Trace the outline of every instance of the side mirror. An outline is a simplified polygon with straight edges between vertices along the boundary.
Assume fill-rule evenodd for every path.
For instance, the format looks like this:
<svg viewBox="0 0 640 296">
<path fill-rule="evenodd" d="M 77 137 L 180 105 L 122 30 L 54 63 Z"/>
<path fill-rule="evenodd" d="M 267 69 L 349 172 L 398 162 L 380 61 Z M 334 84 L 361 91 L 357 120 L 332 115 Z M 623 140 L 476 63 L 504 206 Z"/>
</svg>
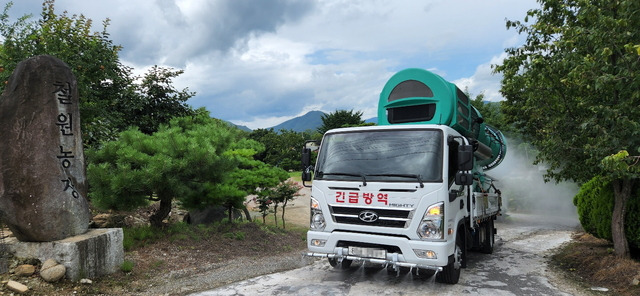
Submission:
<svg viewBox="0 0 640 296">
<path fill-rule="evenodd" d="M 461 171 L 468 171 L 473 169 L 473 146 L 471 145 L 462 145 L 458 147 L 458 170 Z"/>
<path fill-rule="evenodd" d="M 473 183 L 472 173 L 459 172 L 457 172 L 455 178 L 455 184 L 458 185 L 472 185 Z"/>
<path fill-rule="evenodd" d="M 305 147 L 305 148 L 302 149 L 302 156 L 301 160 L 302 162 L 302 166 L 303 170 L 309 166 L 310 166 L 311 160 L 311 149 Z"/>
</svg>

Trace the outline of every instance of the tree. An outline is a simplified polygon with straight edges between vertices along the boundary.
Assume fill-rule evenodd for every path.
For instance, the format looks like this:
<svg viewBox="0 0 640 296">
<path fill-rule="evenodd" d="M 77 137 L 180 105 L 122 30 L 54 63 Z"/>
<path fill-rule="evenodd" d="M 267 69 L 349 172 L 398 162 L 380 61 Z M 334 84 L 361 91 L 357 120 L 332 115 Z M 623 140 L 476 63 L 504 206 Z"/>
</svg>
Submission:
<svg viewBox="0 0 640 296">
<path fill-rule="evenodd" d="M 256 159 L 264 162 L 270 165 L 279 167 L 285 170 L 300 170 L 300 150 L 306 140 L 311 139 L 311 134 L 303 132 L 302 133 L 291 130 L 282 130 L 278 133 L 271 129 L 256 129 L 250 133 L 248 137 L 262 143 L 266 148 L 260 153 L 256 155 Z"/>
<path fill-rule="evenodd" d="M 180 91 L 175 88 L 172 84 L 172 79 L 182 74 L 184 70 L 175 70 L 154 65 L 142 78 L 141 82 L 137 87 L 137 98 L 125 103 L 126 109 L 124 116 L 126 126 L 138 126 L 143 133 L 150 134 L 158 130 L 159 126 L 163 124 L 168 124 L 172 118 L 193 115 L 195 111 L 189 106 L 185 102 L 196 94 L 186 88 Z"/>
<path fill-rule="evenodd" d="M 583 183 L 598 175 L 611 178 L 615 191 L 612 230 L 615 253 L 619 256 L 629 257 L 629 250 L 621 223 L 629 198 L 639 198 L 630 194 L 634 184 L 638 182 L 637 176 L 613 173 L 602 165 L 603 159 L 622 150 L 635 151 L 640 145 L 640 87 L 640 45 L 636 44 L 640 38 L 640 2 L 635 0 L 601 1 L 573 0 L 569 1 L 541 0 L 541 8 L 530 10 L 523 21 L 507 21 L 507 26 L 528 37 L 522 47 L 507 49 L 508 57 L 494 71 L 503 74 L 501 93 L 508 99 L 503 104 L 503 111 L 511 123 L 528 138 L 538 150 L 536 162 L 545 162 L 549 167 L 545 175 L 545 179 L 572 180 Z"/>
<path fill-rule="evenodd" d="M 207 112 L 199 112 L 199 116 L 175 118 L 169 124 L 161 127 L 159 131 L 151 135 L 144 134 L 135 127 L 121 133 L 118 140 L 105 143 L 101 149 L 89 151 L 88 179 L 91 187 L 90 196 L 94 205 L 103 209 L 128 210 L 145 205 L 150 201 L 159 201 L 159 208 L 149 219 L 153 226 L 159 227 L 170 212 L 173 199 L 180 199 L 186 208 L 200 208 L 212 205 L 237 206 L 237 190 L 224 181 L 237 166 L 237 160 L 225 153 L 237 138 L 237 132 L 225 123 L 215 119 L 210 119 Z"/>
<path fill-rule="evenodd" d="M 234 207 L 243 209 L 248 220 L 251 218 L 243 203 L 247 195 L 255 194 L 261 197 L 259 201 L 260 206 L 263 206 L 262 202 L 267 202 L 264 198 L 269 189 L 275 186 L 289 177 L 288 173 L 281 168 L 276 167 L 266 164 L 261 161 L 254 159 L 254 155 L 264 150 L 264 146 L 259 142 L 249 139 L 241 139 L 232 145 L 226 155 L 234 158 L 238 163 L 238 167 L 230 173 L 228 178 L 225 184 L 230 188 L 237 190 L 237 203 L 232 206 L 226 206 L 229 210 L 229 219 L 231 222 L 231 211 Z M 264 219 L 264 211 L 263 213 L 263 221 Z"/>
<path fill-rule="evenodd" d="M 134 94 L 131 69 L 120 62 L 118 54 L 121 48 L 110 40 L 107 31 L 108 19 L 103 22 L 103 32 L 91 32 L 92 21 L 81 15 L 68 16 L 65 11 L 61 16 L 54 13 L 54 0 L 44 0 L 40 21 L 28 22 L 30 16 L 23 16 L 14 23 L 9 23 L 9 10 L 13 3 L 9 2 L 0 16 L 0 32 L 4 39 L 0 51 L 0 64 L 3 70 L 0 74 L 0 81 L 6 82 L 18 63 L 33 56 L 45 54 L 55 56 L 68 64 L 77 79 L 82 121 L 83 140 L 91 146 L 101 141 L 113 139 L 122 123 L 119 114 L 119 106 Z M 4 89 L 4 83 L 0 83 L 0 90 Z"/>
<path fill-rule="evenodd" d="M 285 212 L 287 204 L 298 196 L 301 196 L 298 192 L 302 187 L 297 184 L 296 182 L 292 181 L 281 182 L 275 189 L 274 192 L 274 199 L 276 200 L 276 204 L 278 203 L 282 203 L 282 213 L 281 217 L 283 228 L 284 229 L 286 228 L 285 219 Z M 278 215 L 275 212 L 274 215 Z"/>
<path fill-rule="evenodd" d="M 504 133 L 509 132 L 511 129 L 510 125 L 506 122 L 506 120 L 504 113 L 502 113 L 501 108 L 502 102 L 484 102 L 484 95 L 485 94 L 481 93 L 475 97 L 475 99 L 471 100 L 471 104 L 478 110 L 484 119 L 486 123 L 496 128 Z M 467 96 L 472 97 L 471 94 Z"/>
<path fill-rule="evenodd" d="M 269 213 L 271 204 L 272 204 L 272 201 L 270 196 L 272 195 L 272 190 L 268 189 L 264 189 L 266 190 L 260 190 L 254 198 L 253 200 L 258 204 L 258 208 L 262 218 L 263 222 L 263 224 L 266 224 L 266 217 Z"/>
<path fill-rule="evenodd" d="M 322 116 L 322 126 L 318 128 L 318 132 L 321 134 L 327 133 L 326 132 L 331 129 L 344 127 L 359 126 L 366 123 L 361 119 L 363 114 L 361 111 L 355 112 L 352 110 L 348 111 L 344 110 L 336 110 L 336 111 Z"/>
</svg>

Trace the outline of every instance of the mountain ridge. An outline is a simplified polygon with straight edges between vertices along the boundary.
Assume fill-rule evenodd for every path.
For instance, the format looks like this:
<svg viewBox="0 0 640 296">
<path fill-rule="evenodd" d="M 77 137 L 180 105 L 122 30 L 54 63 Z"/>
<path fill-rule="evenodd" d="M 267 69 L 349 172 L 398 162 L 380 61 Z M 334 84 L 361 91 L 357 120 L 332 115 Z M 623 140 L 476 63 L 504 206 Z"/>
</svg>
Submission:
<svg viewBox="0 0 640 296">
<path fill-rule="evenodd" d="M 321 111 L 310 111 L 305 114 L 285 121 L 279 124 L 265 129 L 272 129 L 277 132 L 281 130 L 291 130 L 295 132 L 304 132 L 308 130 L 315 131 L 323 124 L 322 120 L 322 116 L 327 115 L 327 114 Z M 377 117 L 374 117 L 364 120 L 365 123 L 373 123 L 377 124 Z M 248 127 L 234 124 L 238 128 L 245 131 L 251 132 L 253 130 Z"/>
</svg>

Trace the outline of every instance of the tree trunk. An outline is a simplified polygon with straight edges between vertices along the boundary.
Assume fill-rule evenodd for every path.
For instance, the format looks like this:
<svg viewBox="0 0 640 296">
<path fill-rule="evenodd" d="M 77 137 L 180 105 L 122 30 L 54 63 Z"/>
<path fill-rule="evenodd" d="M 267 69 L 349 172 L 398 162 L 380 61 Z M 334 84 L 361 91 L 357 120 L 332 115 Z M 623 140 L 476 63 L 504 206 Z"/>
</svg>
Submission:
<svg viewBox="0 0 640 296">
<path fill-rule="evenodd" d="M 282 215 L 281 219 L 283 224 L 283 229 L 286 229 L 285 222 L 285 209 L 287 204 L 287 200 L 285 200 L 284 204 L 283 202 L 282 211 Z"/>
<path fill-rule="evenodd" d="M 624 221 L 626 214 L 626 209 L 627 203 L 631 195 L 631 190 L 633 186 L 633 179 L 617 179 L 612 182 L 614 189 L 614 205 L 612 217 L 612 222 L 611 227 L 615 256 L 629 258 L 630 256 L 630 252 L 624 226 Z"/>
<path fill-rule="evenodd" d="M 252 222 L 251 216 L 250 213 L 246 207 L 247 206 L 243 207 L 243 211 L 246 217 L 246 219 L 248 222 Z"/>
<path fill-rule="evenodd" d="M 282 216 L 281 218 L 283 226 L 283 229 L 286 229 L 285 222 L 285 207 L 287 206 L 283 206 L 282 209 Z"/>
<path fill-rule="evenodd" d="M 168 216 L 171 210 L 172 206 L 172 197 L 168 196 L 159 196 L 160 202 L 159 209 L 153 214 L 149 218 L 151 226 L 159 228 L 163 226 L 163 225 L 162 221 Z"/>
<path fill-rule="evenodd" d="M 277 207 L 278 207 L 276 203 L 274 206 L 274 216 L 275 226 L 278 227 L 277 216 Z"/>
</svg>

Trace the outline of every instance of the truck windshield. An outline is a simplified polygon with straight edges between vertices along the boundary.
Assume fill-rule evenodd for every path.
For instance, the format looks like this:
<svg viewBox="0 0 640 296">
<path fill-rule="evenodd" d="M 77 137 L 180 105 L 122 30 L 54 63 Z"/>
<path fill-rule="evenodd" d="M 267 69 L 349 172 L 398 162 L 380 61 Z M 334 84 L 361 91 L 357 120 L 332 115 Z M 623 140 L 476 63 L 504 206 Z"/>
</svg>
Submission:
<svg viewBox="0 0 640 296">
<path fill-rule="evenodd" d="M 366 181 L 426 182 L 442 182 L 442 156 L 443 152 L 442 143 L 442 132 L 438 130 L 380 130 L 378 131 L 363 131 L 339 133 L 326 135 L 323 141 L 316 167 L 315 179 L 361 181 L 366 177 Z"/>
</svg>

